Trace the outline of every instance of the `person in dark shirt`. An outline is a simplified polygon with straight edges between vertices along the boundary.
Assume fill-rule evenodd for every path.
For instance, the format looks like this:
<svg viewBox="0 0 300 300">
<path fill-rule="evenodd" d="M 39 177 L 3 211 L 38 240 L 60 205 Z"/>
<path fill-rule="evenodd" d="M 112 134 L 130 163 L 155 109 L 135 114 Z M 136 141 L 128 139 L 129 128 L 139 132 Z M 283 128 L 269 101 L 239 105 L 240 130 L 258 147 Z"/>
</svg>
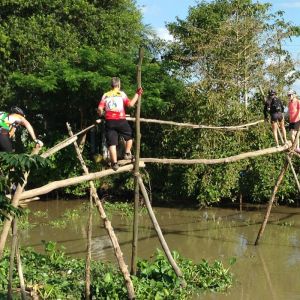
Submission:
<svg viewBox="0 0 300 300">
<path fill-rule="evenodd" d="M 270 90 L 268 94 L 268 98 L 265 102 L 264 110 L 264 114 L 265 120 L 269 122 L 270 117 L 272 129 L 274 137 L 276 143 L 276 147 L 279 147 L 278 134 L 278 127 L 281 129 L 283 138 L 284 139 L 284 143 L 287 143 L 286 131 L 284 121 L 284 107 L 281 100 L 276 96 L 276 91 L 274 90 Z"/>
</svg>

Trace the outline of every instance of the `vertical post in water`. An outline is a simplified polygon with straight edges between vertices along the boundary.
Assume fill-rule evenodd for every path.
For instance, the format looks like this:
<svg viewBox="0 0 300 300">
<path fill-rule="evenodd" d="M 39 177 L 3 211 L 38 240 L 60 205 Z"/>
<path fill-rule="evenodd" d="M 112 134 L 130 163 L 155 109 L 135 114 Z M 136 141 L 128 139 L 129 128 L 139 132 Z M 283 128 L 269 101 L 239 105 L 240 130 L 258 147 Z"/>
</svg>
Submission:
<svg viewBox="0 0 300 300">
<path fill-rule="evenodd" d="M 140 122 L 141 100 L 141 95 L 139 95 L 136 110 L 135 136 L 135 155 L 134 178 L 134 217 L 133 230 L 132 249 L 131 270 L 131 274 L 136 275 L 136 265 L 137 253 L 138 231 L 138 222 L 139 200 L 139 186 L 137 177 L 139 173 L 140 146 L 141 139 L 140 126 Z M 143 57 L 144 52 L 142 46 L 139 50 L 139 59 L 137 67 L 137 84 L 138 88 L 141 88 L 141 69 Z"/>
</svg>

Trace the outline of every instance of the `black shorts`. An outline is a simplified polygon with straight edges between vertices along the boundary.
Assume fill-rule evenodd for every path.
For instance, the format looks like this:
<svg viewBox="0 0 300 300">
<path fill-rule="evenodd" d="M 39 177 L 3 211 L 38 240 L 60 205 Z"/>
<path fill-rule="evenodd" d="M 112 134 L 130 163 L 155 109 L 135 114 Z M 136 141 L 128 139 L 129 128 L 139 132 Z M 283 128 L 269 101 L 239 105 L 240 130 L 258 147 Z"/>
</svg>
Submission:
<svg viewBox="0 0 300 300">
<path fill-rule="evenodd" d="M 300 126 L 300 121 L 293 123 L 289 123 L 289 130 L 298 130 Z"/>
<path fill-rule="evenodd" d="M 12 152 L 13 150 L 11 139 L 9 137 L 8 131 L 4 130 L 0 130 L 0 152 Z"/>
<path fill-rule="evenodd" d="M 279 121 L 277 122 L 281 122 L 283 119 L 283 114 L 280 112 L 275 112 L 277 113 L 272 113 L 271 116 L 271 122 L 273 123 Z"/>
<path fill-rule="evenodd" d="M 106 134 L 106 138 L 108 146 L 117 145 L 118 145 L 118 139 L 119 135 L 123 137 L 125 141 L 127 141 L 133 138 L 132 131 L 132 130 L 127 120 L 106 120 L 105 125 Z"/>
</svg>

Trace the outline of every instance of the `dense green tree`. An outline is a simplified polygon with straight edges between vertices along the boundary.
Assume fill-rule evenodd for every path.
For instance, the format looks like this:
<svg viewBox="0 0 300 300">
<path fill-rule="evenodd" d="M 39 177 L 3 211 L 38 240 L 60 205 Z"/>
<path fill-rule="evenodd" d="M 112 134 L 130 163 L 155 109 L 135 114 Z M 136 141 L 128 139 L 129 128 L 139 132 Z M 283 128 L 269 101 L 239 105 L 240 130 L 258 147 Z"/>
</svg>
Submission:
<svg viewBox="0 0 300 300">
<path fill-rule="evenodd" d="M 167 25 L 175 40 L 164 57 L 173 63 L 173 73 L 188 82 L 187 88 L 188 94 L 184 99 L 175 99 L 174 110 L 179 118 L 193 123 L 217 125 L 238 125 L 262 118 L 263 98 L 259 93 L 259 86 L 266 92 L 271 86 L 283 91 L 296 79 L 295 72 L 293 77 L 289 76 L 295 69 L 290 54 L 281 47 L 284 39 L 297 35 L 299 29 L 284 21 L 282 12 L 270 14 L 270 4 L 262 4 L 248 0 L 217 0 L 213 1 L 202 1 L 190 8 L 187 18 Z M 283 161 L 283 156 L 279 155 L 271 158 L 263 158 L 254 163 L 250 161 L 216 166 L 174 167 L 163 188 L 170 195 L 190 196 L 202 203 L 215 202 L 225 198 L 234 200 L 241 192 L 251 200 L 267 199 L 272 185 Z M 163 134 L 164 146 L 161 152 L 167 157 L 224 157 L 271 146 L 273 142 L 269 127 L 260 126 L 244 132 L 220 132 L 204 130 L 165 130 Z M 293 193 L 293 186 L 288 184 L 282 193 L 288 199 Z M 182 181 L 180 188 L 174 184 L 175 180 L 173 174 Z M 244 188 L 247 182 L 248 191 Z"/>
<path fill-rule="evenodd" d="M 109 51 L 123 57 L 126 52 L 128 57 L 132 55 L 131 64 L 134 59 L 133 54 L 137 52 L 143 27 L 141 23 L 141 15 L 133 1 L 124 0 L 120 1 L 75 1 L 63 0 L 49 1 L 45 0 L 40 1 L 9 0 L 0 3 L 0 37 L 3 42 L 0 53 L 2 72 L 2 77 L 0 89 L 4 99 L 5 104 L 18 103 L 26 106 L 27 110 L 42 113 L 51 101 L 55 107 L 63 103 L 70 103 L 74 99 L 72 94 L 68 94 L 68 88 L 74 92 L 80 88 L 84 89 L 84 83 L 80 87 L 79 80 L 80 74 L 73 79 L 74 74 L 81 69 L 79 63 L 72 70 L 74 61 L 79 61 L 84 65 L 84 55 L 90 55 L 85 60 L 93 59 L 92 54 L 85 51 L 86 47 L 93 48 L 97 52 Z M 58 86 L 63 83 L 56 78 L 59 71 L 67 80 L 67 87 L 65 91 L 63 86 Z M 90 76 L 88 80 L 94 80 L 94 92 L 99 90 L 99 82 Z M 85 99 L 80 95 L 82 102 L 86 102 L 87 97 L 92 98 L 95 94 L 89 95 L 87 89 Z M 98 71 L 105 76 L 110 76 L 102 69 L 102 65 L 98 65 Z M 102 60 L 115 58 L 103 55 Z M 85 81 L 82 75 L 81 82 Z"/>
</svg>

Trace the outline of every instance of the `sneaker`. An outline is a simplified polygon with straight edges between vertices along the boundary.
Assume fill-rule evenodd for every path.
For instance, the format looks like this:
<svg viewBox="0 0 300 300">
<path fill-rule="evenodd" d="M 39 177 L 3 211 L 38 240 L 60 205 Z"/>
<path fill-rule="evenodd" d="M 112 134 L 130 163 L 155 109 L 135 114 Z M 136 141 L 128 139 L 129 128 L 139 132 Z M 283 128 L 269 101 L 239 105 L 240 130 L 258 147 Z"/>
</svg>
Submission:
<svg viewBox="0 0 300 300">
<path fill-rule="evenodd" d="M 130 153 L 125 153 L 124 158 L 125 160 L 129 160 L 134 161 L 134 156 Z"/>
<path fill-rule="evenodd" d="M 112 164 L 112 169 L 115 171 L 117 171 L 119 167 L 119 164 L 116 162 Z"/>
</svg>

